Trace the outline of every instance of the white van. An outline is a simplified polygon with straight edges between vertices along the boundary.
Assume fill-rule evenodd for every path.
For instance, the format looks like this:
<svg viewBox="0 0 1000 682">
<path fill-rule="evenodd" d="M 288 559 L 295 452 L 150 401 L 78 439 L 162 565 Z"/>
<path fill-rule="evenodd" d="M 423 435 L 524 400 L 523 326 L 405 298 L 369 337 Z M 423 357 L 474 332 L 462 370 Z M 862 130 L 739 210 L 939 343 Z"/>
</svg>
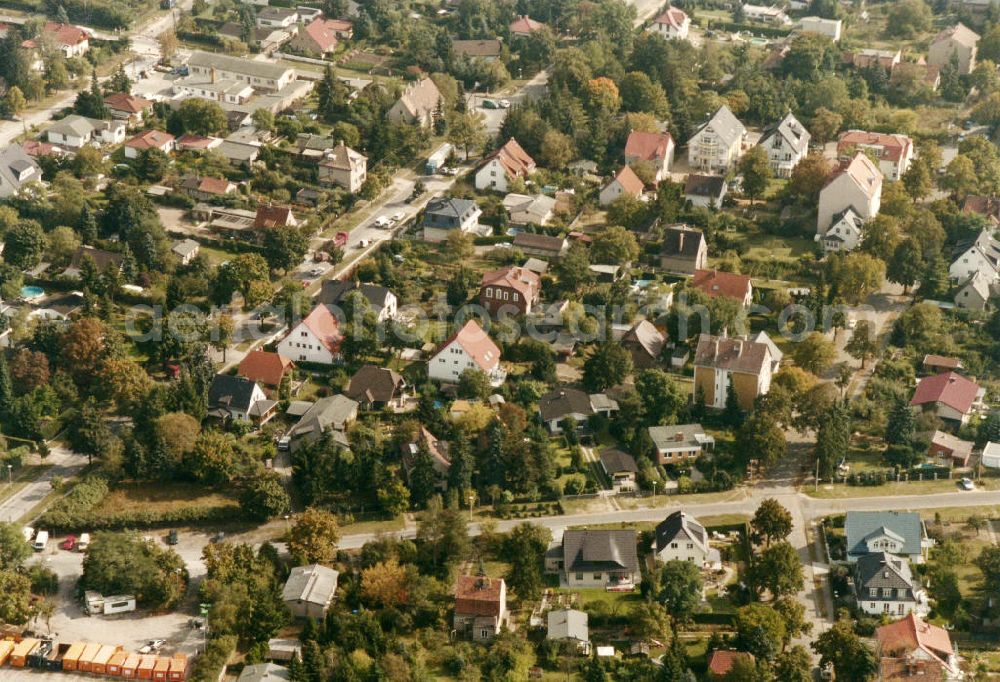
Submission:
<svg viewBox="0 0 1000 682">
<path fill-rule="evenodd" d="M 90 537 L 89 533 L 82 533 L 79 538 L 77 542 L 76 549 L 81 552 L 86 551 L 89 546 L 90 542 Z"/>
<path fill-rule="evenodd" d="M 46 549 L 47 544 L 49 536 L 47 531 L 41 530 L 43 531 L 39 531 L 35 537 L 33 547 L 35 551 L 42 551 Z"/>
</svg>

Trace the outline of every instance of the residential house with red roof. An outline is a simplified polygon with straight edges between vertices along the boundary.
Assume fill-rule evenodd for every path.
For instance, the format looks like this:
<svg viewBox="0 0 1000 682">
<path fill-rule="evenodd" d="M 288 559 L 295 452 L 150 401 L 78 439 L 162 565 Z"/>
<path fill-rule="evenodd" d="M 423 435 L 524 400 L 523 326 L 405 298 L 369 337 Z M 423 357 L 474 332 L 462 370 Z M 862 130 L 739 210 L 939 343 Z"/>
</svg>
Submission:
<svg viewBox="0 0 1000 682">
<path fill-rule="evenodd" d="M 526 38 L 536 31 L 541 29 L 546 26 L 541 22 L 536 21 L 525 15 L 519 15 L 509 26 L 509 31 L 511 39 L 520 38 Z"/>
<path fill-rule="evenodd" d="M 939 419 L 965 424 L 977 408 L 981 406 L 986 391 L 973 381 L 953 372 L 947 372 L 922 378 L 918 384 L 913 397 L 909 404 L 913 407 L 918 407 L 926 411 L 934 412 Z"/>
<path fill-rule="evenodd" d="M 509 192 L 509 184 L 518 178 L 524 179 L 534 172 L 536 165 L 535 161 L 520 145 L 514 138 L 510 138 L 505 144 L 487 157 L 475 174 L 475 187 L 480 190 L 491 190 L 503 193 Z"/>
<path fill-rule="evenodd" d="M 66 59 L 82 56 L 89 50 L 89 34 L 81 28 L 68 24 L 53 22 L 47 22 L 42 29 L 40 36 L 42 42 L 51 44 L 61 51 Z"/>
<path fill-rule="evenodd" d="M 223 138 L 202 136 L 188 133 L 182 136 L 176 140 L 176 148 L 180 151 L 193 151 L 200 152 L 209 150 L 218 147 L 224 142 Z"/>
<path fill-rule="evenodd" d="M 290 48 L 312 56 L 322 56 L 335 52 L 339 39 L 350 38 L 353 34 L 353 25 L 350 21 L 321 18 L 317 18 L 301 28 L 288 44 Z"/>
<path fill-rule="evenodd" d="M 632 130 L 629 135 L 626 142 L 624 155 L 626 164 L 631 165 L 637 162 L 649 163 L 654 171 L 657 182 L 667 177 L 670 166 L 673 162 L 675 144 L 669 132 L 658 132 L 654 133 Z"/>
<path fill-rule="evenodd" d="M 258 207 L 256 213 L 253 227 L 259 230 L 280 227 L 296 227 L 299 223 L 292 211 L 291 207 L 271 204 L 266 204 Z"/>
<path fill-rule="evenodd" d="M 457 383 L 462 373 L 468 369 L 482 371 L 489 377 L 491 385 L 495 387 L 503 383 L 507 373 L 500 366 L 500 349 L 496 344 L 475 320 L 469 320 L 457 331 L 443 343 L 439 349 L 428 361 L 428 376 L 431 380 L 446 383 Z"/>
<path fill-rule="evenodd" d="M 280 353 L 256 350 L 247 354 L 239 364 L 237 371 L 238 375 L 250 379 L 267 388 L 276 389 L 280 387 L 284 379 L 291 374 L 295 365 L 291 359 Z"/>
<path fill-rule="evenodd" d="M 700 290 L 710 297 L 714 298 L 720 296 L 739 301 L 744 306 L 749 306 L 752 301 L 752 287 L 751 278 L 747 275 L 735 274 L 722 271 L 704 269 L 706 270 L 696 270 L 690 282 L 691 287 Z"/>
<path fill-rule="evenodd" d="M 644 188 L 644 183 L 627 164 L 618 172 L 616 176 L 601 189 L 599 196 L 599 202 L 601 206 L 607 206 L 623 196 L 630 196 L 636 199 L 641 199 Z"/>
<path fill-rule="evenodd" d="M 519 266 L 509 266 L 483 274 L 478 300 L 493 316 L 497 316 L 502 310 L 508 314 L 524 315 L 530 312 L 535 304 L 539 301 L 541 280 L 538 274 Z"/>
<path fill-rule="evenodd" d="M 874 155 L 878 160 L 879 169 L 883 176 L 891 181 L 899 180 L 908 169 L 915 155 L 915 149 L 912 139 L 906 135 L 849 130 L 840 135 L 837 146 L 837 152 L 839 156 L 846 156 L 852 154 L 856 151 L 862 151 Z"/>
<path fill-rule="evenodd" d="M 226 196 L 234 193 L 239 189 L 237 185 L 227 179 L 211 177 L 188 176 L 182 179 L 178 188 L 197 201 L 208 201 Z"/>
<path fill-rule="evenodd" d="M 174 148 L 174 136 L 166 132 L 155 130 L 147 130 L 126 141 L 124 145 L 124 154 L 126 158 L 133 159 L 138 158 L 143 151 L 154 149 L 158 149 L 165 154 L 169 154 Z"/>
<path fill-rule="evenodd" d="M 293 327 L 287 335 L 277 344 L 277 352 L 297 362 L 308 362 L 320 364 L 332 364 L 339 359 L 339 349 L 343 337 L 339 328 L 339 321 L 327 306 L 320 304 L 315 307 L 306 318 Z"/>
<path fill-rule="evenodd" d="M 136 127 L 142 124 L 144 115 L 152 110 L 154 104 L 151 100 L 121 92 L 106 95 L 104 101 L 113 118 L 126 121 L 128 127 Z"/>
<path fill-rule="evenodd" d="M 755 662 L 754 656 L 748 652 L 744 652 L 724 650 L 717 650 L 712 653 L 708 665 L 708 670 L 711 680 L 725 680 L 734 666 L 739 661 L 746 661 L 752 664 Z"/>
<path fill-rule="evenodd" d="M 883 176 L 879 169 L 864 152 L 858 150 L 850 161 L 844 162 L 838 170 L 834 172 L 820 191 L 817 215 L 817 235 L 824 236 L 833 224 L 835 218 L 850 209 L 863 221 L 869 221 L 877 215 L 880 205 Z"/>
<path fill-rule="evenodd" d="M 875 638 L 880 659 L 880 679 L 886 682 L 897 682 L 923 680 L 958 680 L 963 678 L 958 656 L 951 642 L 949 632 L 941 627 L 927 623 L 912 613 L 897 621 L 877 628 L 875 632 Z"/>
<path fill-rule="evenodd" d="M 502 578 L 463 575 L 458 577 L 456 586 L 453 628 L 459 635 L 480 642 L 489 642 L 500 632 L 508 617 L 506 598 L 506 584 Z"/>
<path fill-rule="evenodd" d="M 665 39 L 674 39 L 687 40 L 690 26 L 690 19 L 686 13 L 679 8 L 673 7 L 669 7 L 662 13 L 654 18 L 647 31 L 661 35 Z"/>
<path fill-rule="evenodd" d="M 734 390 L 739 406 L 745 410 L 752 409 L 755 399 L 769 391 L 774 365 L 768 344 L 737 338 L 731 338 L 700 334 L 694 358 L 694 388 L 696 401 L 703 401 L 706 406 L 718 409 L 724 408 L 729 390 Z"/>
<path fill-rule="evenodd" d="M 416 437 L 413 442 L 402 444 L 400 448 L 401 458 L 408 483 L 410 483 L 410 476 L 417 465 L 422 451 L 426 451 L 430 457 L 432 467 L 436 478 L 435 487 L 443 492 L 448 488 L 448 476 L 451 464 L 448 454 L 449 443 L 438 439 L 429 431 L 421 425 Z"/>
</svg>

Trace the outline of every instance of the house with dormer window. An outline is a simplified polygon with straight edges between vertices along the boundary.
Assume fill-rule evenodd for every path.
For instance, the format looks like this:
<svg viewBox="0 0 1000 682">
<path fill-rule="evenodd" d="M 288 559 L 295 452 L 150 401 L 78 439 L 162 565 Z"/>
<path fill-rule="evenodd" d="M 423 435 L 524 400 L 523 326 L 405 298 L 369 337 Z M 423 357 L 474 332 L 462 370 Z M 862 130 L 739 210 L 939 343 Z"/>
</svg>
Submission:
<svg viewBox="0 0 1000 682">
<path fill-rule="evenodd" d="M 927 605 L 925 595 L 911 570 L 908 560 L 885 552 L 877 552 L 860 557 L 855 566 L 854 580 L 858 608 L 867 614 L 875 616 L 886 614 L 896 616 L 904 616 L 919 610 Z"/>
<path fill-rule="evenodd" d="M 919 515 L 914 512 L 879 511 L 851 511 L 846 513 L 845 528 L 847 560 L 852 563 L 857 562 L 861 557 L 881 552 L 886 552 L 909 560 L 918 564 L 924 563 L 926 552 L 931 544 Z"/>
</svg>

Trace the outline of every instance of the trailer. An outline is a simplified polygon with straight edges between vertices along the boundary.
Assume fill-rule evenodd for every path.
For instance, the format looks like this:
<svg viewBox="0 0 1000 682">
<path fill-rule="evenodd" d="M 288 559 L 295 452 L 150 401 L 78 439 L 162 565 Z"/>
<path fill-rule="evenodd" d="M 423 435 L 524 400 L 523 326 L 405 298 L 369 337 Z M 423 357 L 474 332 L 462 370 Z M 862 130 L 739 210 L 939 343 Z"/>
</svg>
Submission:
<svg viewBox="0 0 1000 682">
<path fill-rule="evenodd" d="M 153 678 L 154 682 L 166 682 L 170 667 L 170 658 L 164 657 L 157 657 L 153 670 Z"/>
<path fill-rule="evenodd" d="M 184 682 L 187 678 L 190 666 L 190 658 L 185 654 L 177 652 L 171 660 L 167 679 L 171 682 Z"/>
<path fill-rule="evenodd" d="M 139 679 L 152 680 L 153 669 L 156 663 L 157 656 L 153 655 L 142 655 L 141 659 L 136 670 L 137 678 Z"/>
<path fill-rule="evenodd" d="M 73 671 L 77 670 L 80 657 L 87 645 L 87 642 L 76 642 L 71 644 L 62 659 L 62 669 L 66 671 Z"/>
<path fill-rule="evenodd" d="M 8 661 L 15 646 L 15 642 L 8 640 L 0 640 L 0 666 L 4 665 Z"/>
<path fill-rule="evenodd" d="M 92 661 L 99 651 L 102 645 L 95 643 L 87 643 L 78 660 L 78 665 L 77 670 L 84 672 L 92 672 Z"/>
<path fill-rule="evenodd" d="M 136 600 L 134 595 L 115 595 L 113 596 L 104 597 L 103 604 L 103 613 L 106 615 L 135 611 L 136 607 Z"/>
<path fill-rule="evenodd" d="M 137 669 L 141 660 L 141 655 L 134 653 L 129 653 L 121 667 L 121 677 L 127 679 L 134 679 L 137 675 Z"/>
<path fill-rule="evenodd" d="M 95 674 L 102 675 L 107 674 L 107 665 L 112 655 L 121 649 L 121 646 L 103 645 L 99 650 L 92 660 L 91 665 L 91 672 Z"/>
<path fill-rule="evenodd" d="M 22 668 L 26 667 L 28 657 L 40 644 L 40 640 L 33 638 L 25 638 L 16 644 L 10 655 L 10 662 L 13 667 Z"/>
<path fill-rule="evenodd" d="M 447 143 L 442 143 L 428 158 L 425 165 L 425 170 L 428 175 L 436 173 L 443 166 L 454 150 L 453 144 Z"/>
<path fill-rule="evenodd" d="M 128 652 L 122 650 L 118 650 L 112 655 L 107 664 L 106 675 L 111 676 L 118 677 L 122 676 L 123 665 L 129 656 Z"/>
</svg>

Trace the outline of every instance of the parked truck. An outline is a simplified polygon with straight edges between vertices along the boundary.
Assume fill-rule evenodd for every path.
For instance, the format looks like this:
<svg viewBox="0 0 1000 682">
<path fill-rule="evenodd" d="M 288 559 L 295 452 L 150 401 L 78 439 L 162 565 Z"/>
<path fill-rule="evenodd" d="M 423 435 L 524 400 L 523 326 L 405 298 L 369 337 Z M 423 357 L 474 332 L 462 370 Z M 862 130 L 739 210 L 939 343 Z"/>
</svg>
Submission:
<svg viewBox="0 0 1000 682">
<path fill-rule="evenodd" d="M 449 143 L 443 143 L 428 157 L 425 168 L 427 174 L 432 174 L 437 173 L 439 169 L 443 167 L 448 159 L 454 151 L 453 145 Z"/>
</svg>

